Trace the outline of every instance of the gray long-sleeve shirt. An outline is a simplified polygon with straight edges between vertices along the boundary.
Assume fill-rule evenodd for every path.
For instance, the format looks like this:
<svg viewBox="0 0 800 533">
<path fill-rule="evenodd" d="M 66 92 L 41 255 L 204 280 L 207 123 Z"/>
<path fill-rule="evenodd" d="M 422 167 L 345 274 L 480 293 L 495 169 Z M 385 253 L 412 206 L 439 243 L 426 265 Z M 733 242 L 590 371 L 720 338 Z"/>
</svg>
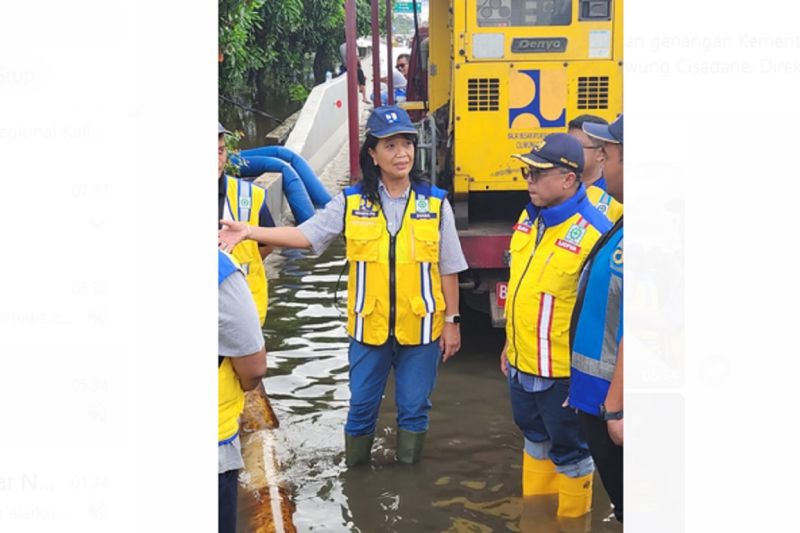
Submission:
<svg viewBox="0 0 800 533">
<path fill-rule="evenodd" d="M 324 208 L 298 227 L 311 244 L 312 250 L 320 255 L 344 229 L 345 196 L 343 192 L 333 198 Z M 449 202 L 445 199 L 442 206 L 442 212 L 439 267 L 440 275 L 452 274 L 466 270 L 468 266 L 458 239 L 453 212 Z M 410 193 L 410 186 L 399 197 L 391 198 L 383 183 L 379 183 L 378 187 L 382 208 L 388 224 L 388 231 L 395 236 L 401 225 L 408 197 Z"/>
</svg>

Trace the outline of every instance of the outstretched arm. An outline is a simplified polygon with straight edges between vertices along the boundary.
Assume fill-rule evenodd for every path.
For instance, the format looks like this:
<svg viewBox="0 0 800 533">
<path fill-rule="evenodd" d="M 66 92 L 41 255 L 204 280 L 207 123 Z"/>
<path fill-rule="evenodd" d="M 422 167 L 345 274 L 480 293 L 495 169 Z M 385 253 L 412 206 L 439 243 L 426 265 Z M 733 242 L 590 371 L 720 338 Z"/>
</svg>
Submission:
<svg viewBox="0 0 800 533">
<path fill-rule="evenodd" d="M 261 245 L 274 246 L 290 248 L 310 248 L 310 242 L 297 227 L 282 227 L 268 228 L 251 226 L 245 223 L 227 220 L 221 220 L 222 229 L 219 230 L 219 246 L 226 251 L 232 250 L 235 245 L 244 240 L 255 240 Z"/>
</svg>

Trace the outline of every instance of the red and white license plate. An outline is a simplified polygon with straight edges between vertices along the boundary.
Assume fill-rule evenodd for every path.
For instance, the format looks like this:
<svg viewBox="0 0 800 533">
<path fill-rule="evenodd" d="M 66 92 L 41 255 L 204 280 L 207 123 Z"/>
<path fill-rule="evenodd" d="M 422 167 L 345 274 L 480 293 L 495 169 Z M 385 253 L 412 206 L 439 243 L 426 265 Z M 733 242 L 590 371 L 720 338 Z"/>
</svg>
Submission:
<svg viewBox="0 0 800 533">
<path fill-rule="evenodd" d="M 503 308 L 505 307 L 507 292 L 508 282 L 502 281 L 496 283 L 496 287 L 495 291 L 496 295 L 496 303 L 498 307 Z"/>
</svg>

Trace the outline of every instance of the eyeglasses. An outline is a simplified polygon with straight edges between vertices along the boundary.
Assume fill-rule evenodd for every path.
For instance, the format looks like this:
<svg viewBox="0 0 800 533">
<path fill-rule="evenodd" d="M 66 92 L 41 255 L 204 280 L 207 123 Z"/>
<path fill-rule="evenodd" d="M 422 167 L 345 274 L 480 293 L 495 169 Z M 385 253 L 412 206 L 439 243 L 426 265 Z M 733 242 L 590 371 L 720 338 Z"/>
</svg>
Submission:
<svg viewBox="0 0 800 533">
<path fill-rule="evenodd" d="M 397 64 L 396 67 L 399 70 L 401 70 L 407 67 L 408 65 L 407 63 L 403 63 L 401 64 Z"/>
<path fill-rule="evenodd" d="M 525 180 L 535 183 L 543 178 L 555 175 L 559 175 L 568 173 L 570 171 L 566 169 L 552 169 L 542 170 L 529 167 L 522 167 L 522 175 Z M 553 170 L 557 170 L 559 172 L 550 172 Z"/>
</svg>

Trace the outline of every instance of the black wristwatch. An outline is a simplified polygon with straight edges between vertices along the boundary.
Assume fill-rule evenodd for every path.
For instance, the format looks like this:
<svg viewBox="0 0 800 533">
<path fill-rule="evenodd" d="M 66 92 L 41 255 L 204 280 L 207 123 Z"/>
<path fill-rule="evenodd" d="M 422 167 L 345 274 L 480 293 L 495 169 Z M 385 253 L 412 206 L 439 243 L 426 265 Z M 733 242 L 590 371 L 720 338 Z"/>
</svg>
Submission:
<svg viewBox="0 0 800 533">
<path fill-rule="evenodd" d="M 604 421 L 615 420 L 619 420 L 623 419 L 623 410 L 610 412 L 606 410 L 605 405 L 601 404 L 600 409 L 601 413 L 601 417 Z"/>
<path fill-rule="evenodd" d="M 446 315 L 444 319 L 446 323 L 449 323 L 460 324 L 461 320 L 461 318 L 460 314 L 454 314 L 452 315 Z"/>
</svg>

